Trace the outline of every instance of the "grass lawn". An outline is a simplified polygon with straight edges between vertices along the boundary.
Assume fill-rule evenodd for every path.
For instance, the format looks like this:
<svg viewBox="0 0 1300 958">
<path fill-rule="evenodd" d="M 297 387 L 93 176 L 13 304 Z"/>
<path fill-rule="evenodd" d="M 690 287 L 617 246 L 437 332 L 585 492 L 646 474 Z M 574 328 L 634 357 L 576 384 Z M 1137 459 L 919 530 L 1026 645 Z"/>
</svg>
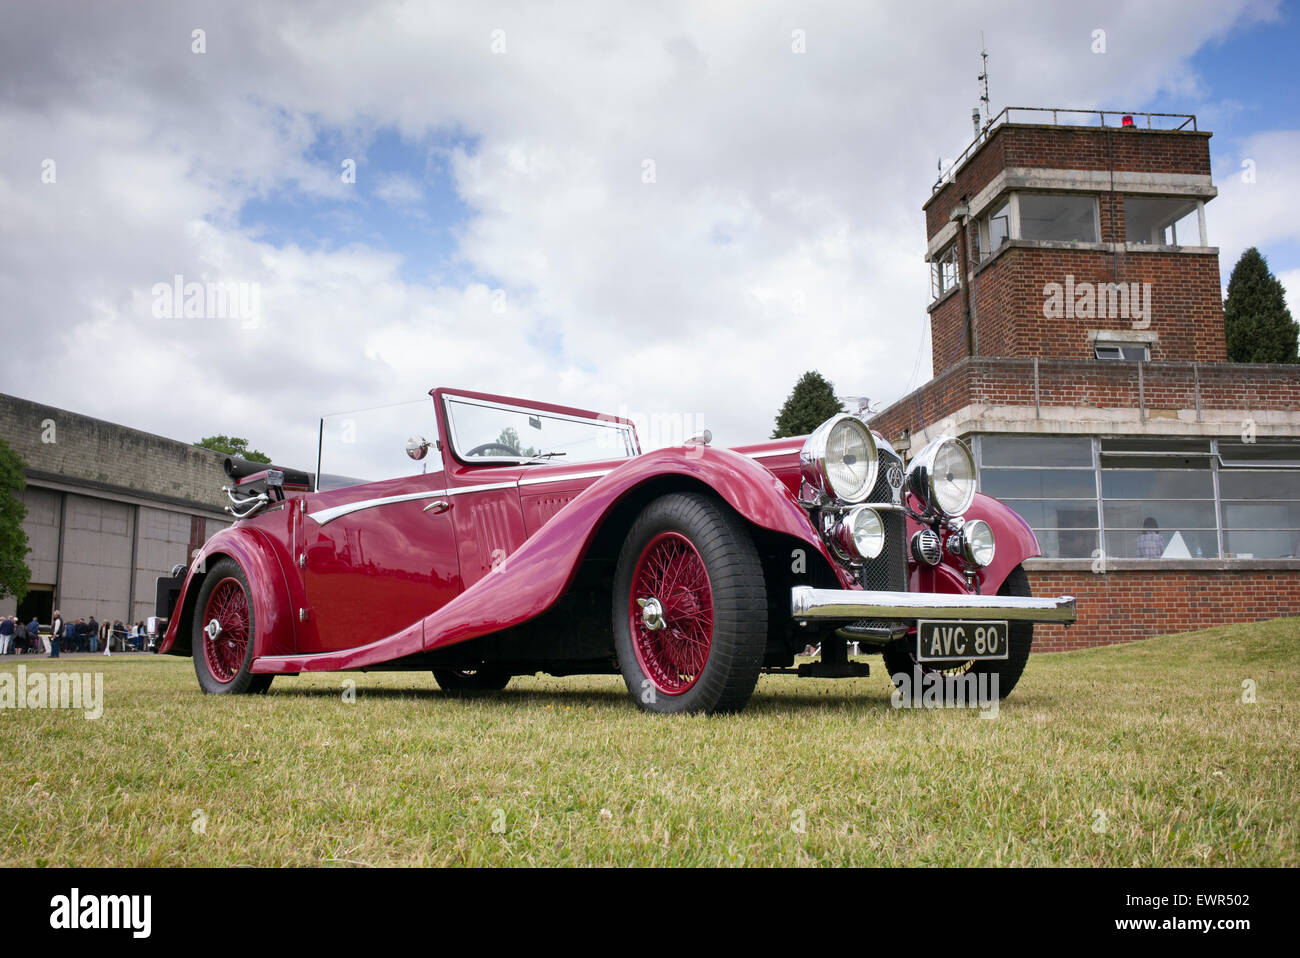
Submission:
<svg viewBox="0 0 1300 958">
<path fill-rule="evenodd" d="M 20 660 L 29 670 L 103 671 L 105 703 L 98 721 L 71 710 L 0 710 L 0 863 L 7 865 L 635 864 L 720 865 L 1300 865 L 1300 620 L 1292 619 L 1155 639 L 1126 646 L 1033 657 L 1019 686 L 991 721 L 973 710 L 895 710 L 878 656 L 870 678 L 835 681 L 764 676 L 748 709 L 736 717 L 675 719 L 643 715 L 630 703 L 620 677 L 516 678 L 505 692 L 470 702 L 446 697 L 426 673 L 333 674 L 278 680 L 266 697 L 216 698 L 199 693 L 189 659 L 130 656 Z M 1244 680 L 1255 682 L 1256 703 L 1242 703 Z M 355 680 L 355 702 L 345 702 L 341 687 Z"/>
</svg>

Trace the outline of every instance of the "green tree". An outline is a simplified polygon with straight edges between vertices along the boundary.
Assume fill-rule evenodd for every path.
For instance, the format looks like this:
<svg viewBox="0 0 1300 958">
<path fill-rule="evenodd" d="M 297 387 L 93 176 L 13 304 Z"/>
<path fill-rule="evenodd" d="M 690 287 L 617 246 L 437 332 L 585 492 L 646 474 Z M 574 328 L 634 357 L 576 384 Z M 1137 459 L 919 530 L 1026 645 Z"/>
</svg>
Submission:
<svg viewBox="0 0 1300 958">
<path fill-rule="evenodd" d="M 537 450 L 531 446 L 524 447 L 516 430 L 512 427 L 508 426 L 502 430 L 497 439 L 497 444 L 516 450 L 521 456 L 533 456 L 537 455 Z"/>
<path fill-rule="evenodd" d="M 781 438 L 808 434 L 825 420 L 840 412 L 842 407 L 840 401 L 836 398 L 832 384 L 816 371 L 808 371 L 799 379 L 778 414 L 772 438 Z"/>
<path fill-rule="evenodd" d="M 22 524 L 28 509 L 18 497 L 25 487 L 24 464 L 18 455 L 5 440 L 0 439 L 0 598 L 11 594 L 19 603 L 26 596 L 30 579 L 30 570 L 24 562 L 28 549 L 28 540 Z"/>
<path fill-rule="evenodd" d="M 253 462 L 268 463 L 272 461 L 270 457 L 257 450 L 248 449 L 248 440 L 240 437 L 229 437 L 225 435 L 216 435 L 201 439 L 193 445 L 216 451 L 228 455 L 240 457 Z"/>
<path fill-rule="evenodd" d="M 1244 252 L 1234 267 L 1230 279 L 1224 309 L 1225 335 L 1229 361 L 1247 363 L 1297 363 L 1298 329 L 1286 304 L 1284 287 L 1269 269 L 1265 258 L 1254 246 Z"/>
</svg>

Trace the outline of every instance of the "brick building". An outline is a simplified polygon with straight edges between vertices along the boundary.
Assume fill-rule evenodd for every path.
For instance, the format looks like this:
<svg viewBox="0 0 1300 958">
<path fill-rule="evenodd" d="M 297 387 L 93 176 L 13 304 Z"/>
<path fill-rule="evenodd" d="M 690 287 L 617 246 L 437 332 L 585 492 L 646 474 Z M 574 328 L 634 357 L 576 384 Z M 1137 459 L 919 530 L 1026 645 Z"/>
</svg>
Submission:
<svg viewBox="0 0 1300 958">
<path fill-rule="evenodd" d="M 58 607 L 66 617 L 141 621 L 154 612 L 155 577 L 168 574 L 175 564 L 189 561 L 190 553 L 232 520 L 222 512 L 223 454 L 89 417 L 0 394 L 0 434 L 25 462 L 27 487 L 21 497 L 29 511 L 23 525 L 31 548 L 25 560 L 32 573 L 29 595 L 19 606 L 11 596 L 0 600 L 0 616 L 17 613 L 49 624 L 52 610 Z"/>
<path fill-rule="evenodd" d="M 878 414 L 872 424 L 906 455 L 942 432 L 968 440 L 979 468 L 981 490 L 1011 503 L 1037 531 L 1044 556 L 1026 564 L 1035 592 L 1079 596 L 1080 622 L 1070 630 L 1041 626 L 1039 648 L 1057 650 L 1127 640 L 1214 624 L 1300 614 L 1300 366 L 1227 364 L 1218 254 L 1208 233 L 1204 208 L 1217 194 L 1210 175 L 1209 133 L 1197 130 L 1195 117 L 1015 109 L 996 116 L 941 178 L 924 206 L 933 297 L 929 307 L 934 378 Z"/>
</svg>

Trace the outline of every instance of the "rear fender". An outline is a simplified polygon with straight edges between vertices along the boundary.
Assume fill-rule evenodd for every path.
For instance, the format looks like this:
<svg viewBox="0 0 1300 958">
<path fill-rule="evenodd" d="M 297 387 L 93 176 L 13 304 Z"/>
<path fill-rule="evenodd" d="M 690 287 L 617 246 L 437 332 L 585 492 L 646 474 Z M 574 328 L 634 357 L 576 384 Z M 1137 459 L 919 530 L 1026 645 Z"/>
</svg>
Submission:
<svg viewBox="0 0 1300 958">
<path fill-rule="evenodd" d="M 177 612 L 171 617 L 159 649 L 160 654 L 192 655 L 191 640 L 196 602 L 209 569 L 222 557 L 229 557 L 239 564 L 248 582 L 256 629 L 254 655 L 289 654 L 294 651 L 295 636 L 292 612 L 294 605 L 282 562 L 278 556 L 275 541 L 257 527 L 236 525 L 220 531 L 208 539 L 191 565 L 176 604 Z"/>
<path fill-rule="evenodd" d="M 546 612 L 569 588 L 595 537 L 611 521 L 630 524 L 636 515 L 618 507 L 636 504 L 645 491 L 711 490 L 753 526 L 787 536 L 805 545 L 836 573 L 842 587 L 851 588 L 854 581 L 832 558 L 804 511 L 788 488 L 769 471 L 750 458 L 729 450 L 690 446 L 658 450 L 633 459 L 598 480 L 567 505 L 495 569 L 441 609 L 424 618 L 425 649 L 444 647 L 514 626 Z"/>
</svg>

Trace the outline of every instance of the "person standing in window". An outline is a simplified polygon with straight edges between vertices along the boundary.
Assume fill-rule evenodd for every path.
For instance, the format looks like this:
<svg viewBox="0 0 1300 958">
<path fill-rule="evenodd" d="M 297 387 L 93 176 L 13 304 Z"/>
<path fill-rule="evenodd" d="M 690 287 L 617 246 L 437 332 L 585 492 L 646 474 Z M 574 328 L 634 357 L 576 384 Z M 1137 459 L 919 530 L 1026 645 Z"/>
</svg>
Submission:
<svg viewBox="0 0 1300 958">
<path fill-rule="evenodd" d="M 1152 517 L 1146 517 L 1143 522 L 1143 532 L 1138 536 L 1137 551 L 1137 557 L 1145 559 L 1157 559 L 1162 556 L 1165 548 L 1165 541 L 1163 536 L 1159 531 L 1158 522 Z"/>
</svg>

